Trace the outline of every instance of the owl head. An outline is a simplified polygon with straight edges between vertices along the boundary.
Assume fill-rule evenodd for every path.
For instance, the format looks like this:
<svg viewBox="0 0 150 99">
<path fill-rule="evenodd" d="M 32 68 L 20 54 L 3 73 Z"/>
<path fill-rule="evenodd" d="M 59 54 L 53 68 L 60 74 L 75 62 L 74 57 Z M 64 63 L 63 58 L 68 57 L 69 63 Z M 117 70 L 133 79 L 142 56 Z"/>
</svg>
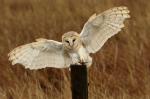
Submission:
<svg viewBox="0 0 150 99">
<path fill-rule="evenodd" d="M 81 44 L 80 36 L 77 32 L 72 31 L 65 33 L 62 37 L 62 42 L 64 47 L 69 50 L 73 50 L 78 49 Z"/>
</svg>

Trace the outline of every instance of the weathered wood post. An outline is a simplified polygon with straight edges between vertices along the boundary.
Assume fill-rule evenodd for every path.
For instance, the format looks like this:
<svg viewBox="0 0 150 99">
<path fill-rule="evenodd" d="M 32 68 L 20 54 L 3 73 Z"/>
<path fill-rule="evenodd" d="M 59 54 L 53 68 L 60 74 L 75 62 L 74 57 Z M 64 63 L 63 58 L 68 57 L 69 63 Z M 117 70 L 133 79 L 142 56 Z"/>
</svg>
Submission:
<svg viewBox="0 0 150 99">
<path fill-rule="evenodd" d="M 87 73 L 87 69 L 86 65 L 71 65 L 71 79 L 72 93 L 72 99 L 88 99 L 88 84 Z"/>
</svg>

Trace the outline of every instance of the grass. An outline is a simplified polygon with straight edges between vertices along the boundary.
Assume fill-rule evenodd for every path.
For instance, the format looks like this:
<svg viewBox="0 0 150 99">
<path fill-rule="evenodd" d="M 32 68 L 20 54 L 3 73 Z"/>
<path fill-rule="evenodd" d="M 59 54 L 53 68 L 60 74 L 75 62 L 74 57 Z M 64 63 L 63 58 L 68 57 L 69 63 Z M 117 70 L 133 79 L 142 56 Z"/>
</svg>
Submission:
<svg viewBox="0 0 150 99">
<path fill-rule="evenodd" d="M 80 32 L 84 24 L 90 16 L 94 13 L 99 13 L 112 7 L 116 6 L 120 6 L 124 5 L 128 7 L 131 12 L 131 18 L 125 22 L 125 27 L 120 33 L 108 40 L 108 41 L 98 53 L 92 55 L 94 61 L 92 66 L 89 71 L 89 99 L 150 99 L 150 51 L 150 37 L 149 33 L 150 21 L 150 7 L 149 5 L 150 1 L 146 0 L 103 0 L 1 0 L 0 3 L 0 99 L 71 99 L 71 92 L 70 77 L 68 69 L 63 69 L 61 70 L 52 68 L 48 68 L 35 71 L 25 70 L 23 66 L 19 65 L 12 66 L 8 60 L 7 53 L 14 48 L 20 45 L 32 42 L 37 38 L 42 37 L 56 40 L 61 41 L 61 35 L 66 32 L 72 30 Z"/>
</svg>

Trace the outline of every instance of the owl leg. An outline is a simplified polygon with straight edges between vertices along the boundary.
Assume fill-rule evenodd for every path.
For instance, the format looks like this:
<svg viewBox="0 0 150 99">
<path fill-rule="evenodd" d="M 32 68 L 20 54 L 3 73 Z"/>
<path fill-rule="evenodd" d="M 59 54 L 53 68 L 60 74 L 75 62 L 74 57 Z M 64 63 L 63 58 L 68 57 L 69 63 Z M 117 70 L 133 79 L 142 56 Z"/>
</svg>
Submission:
<svg viewBox="0 0 150 99">
<path fill-rule="evenodd" d="M 85 61 L 84 57 L 81 57 L 80 55 L 80 59 L 79 63 L 83 64 Z"/>
<path fill-rule="evenodd" d="M 77 57 L 73 57 L 72 60 L 72 64 L 77 65 L 81 65 L 81 63 L 80 63 L 78 58 Z"/>
<path fill-rule="evenodd" d="M 79 62 L 80 64 L 84 64 L 89 68 L 91 66 L 92 62 L 92 59 L 89 55 L 87 59 L 82 58 L 81 57 Z"/>
<path fill-rule="evenodd" d="M 79 63 L 84 65 L 85 64 L 87 63 L 85 57 L 80 56 L 80 58 Z"/>
<path fill-rule="evenodd" d="M 92 59 L 89 55 L 86 65 L 88 69 L 92 64 Z"/>
</svg>

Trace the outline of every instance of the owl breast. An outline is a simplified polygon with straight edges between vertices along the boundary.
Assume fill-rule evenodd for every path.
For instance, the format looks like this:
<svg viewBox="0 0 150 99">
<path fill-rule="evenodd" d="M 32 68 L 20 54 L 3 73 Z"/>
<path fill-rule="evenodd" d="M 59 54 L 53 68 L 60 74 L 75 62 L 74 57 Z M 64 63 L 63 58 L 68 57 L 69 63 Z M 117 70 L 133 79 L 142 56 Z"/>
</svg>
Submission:
<svg viewBox="0 0 150 99">
<path fill-rule="evenodd" d="M 71 58 L 73 64 L 75 64 L 79 62 L 80 61 L 80 57 L 78 53 L 76 52 L 70 52 L 69 55 Z"/>
<path fill-rule="evenodd" d="M 76 51 L 70 52 L 69 51 L 69 56 L 70 56 L 72 60 L 72 64 L 77 64 L 82 62 L 87 63 L 89 64 L 87 64 L 88 66 L 91 65 L 92 60 L 90 56 L 89 55 L 89 54 L 86 49 L 82 46 Z"/>
</svg>

